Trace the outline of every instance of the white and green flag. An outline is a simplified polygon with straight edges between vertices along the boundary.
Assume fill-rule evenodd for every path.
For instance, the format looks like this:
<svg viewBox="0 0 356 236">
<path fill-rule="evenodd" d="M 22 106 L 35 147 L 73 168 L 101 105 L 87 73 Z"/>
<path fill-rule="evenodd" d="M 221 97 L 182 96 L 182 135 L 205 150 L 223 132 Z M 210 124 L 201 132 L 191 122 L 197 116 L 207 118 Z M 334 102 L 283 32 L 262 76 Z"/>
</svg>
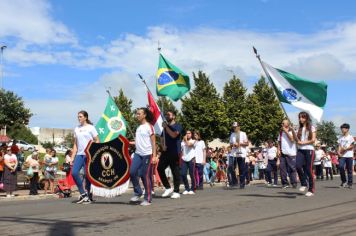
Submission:
<svg viewBox="0 0 356 236">
<path fill-rule="evenodd" d="M 115 138 L 119 136 L 119 134 L 126 136 L 127 127 L 126 122 L 126 121 L 123 116 L 112 97 L 110 95 L 108 98 L 106 107 L 100 119 L 96 125 L 96 129 L 101 143 L 110 141 Z"/>
<path fill-rule="evenodd" d="M 308 112 L 314 118 L 320 123 L 327 97 L 327 84 L 323 81 L 319 82 L 315 82 L 304 79 L 292 74 L 279 69 L 274 68 L 263 61 L 262 64 L 266 71 L 268 75 L 274 89 L 275 90 L 280 101 L 281 102 L 290 104 L 300 109 Z"/>
</svg>

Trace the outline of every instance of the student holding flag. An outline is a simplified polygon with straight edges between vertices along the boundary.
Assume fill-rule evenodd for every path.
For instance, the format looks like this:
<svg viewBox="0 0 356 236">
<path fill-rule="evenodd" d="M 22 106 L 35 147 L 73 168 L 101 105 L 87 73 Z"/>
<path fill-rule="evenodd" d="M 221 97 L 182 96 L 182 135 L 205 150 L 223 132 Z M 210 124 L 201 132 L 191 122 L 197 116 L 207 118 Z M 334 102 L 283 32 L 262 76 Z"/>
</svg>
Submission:
<svg viewBox="0 0 356 236">
<path fill-rule="evenodd" d="M 140 124 L 136 131 L 134 143 L 136 147 L 136 150 L 132 162 L 130 169 L 130 177 L 133 185 L 134 191 L 134 195 L 131 199 L 131 202 L 139 202 L 142 194 L 142 189 L 139 183 L 139 171 L 143 180 L 145 192 L 144 195 L 144 201 L 139 205 L 143 206 L 147 206 L 151 204 L 152 198 L 152 188 L 151 177 L 152 173 L 151 162 L 152 156 L 156 157 L 156 148 L 155 144 L 156 140 L 153 126 L 150 123 L 153 118 L 152 114 L 148 108 L 139 108 L 136 113 L 136 117 Z"/>
<path fill-rule="evenodd" d="M 315 186 L 313 170 L 314 154 L 314 145 L 316 138 L 316 130 L 311 121 L 309 114 L 306 112 L 300 112 L 298 116 L 299 120 L 299 128 L 297 134 L 297 142 L 298 146 L 297 155 L 297 170 L 301 184 L 300 191 L 304 192 L 308 185 L 308 191 L 305 195 L 308 197 L 313 196 L 315 191 Z"/>
<path fill-rule="evenodd" d="M 181 139 L 180 137 L 183 129 L 181 125 L 176 122 L 176 115 L 174 111 L 167 111 L 166 116 L 166 122 L 163 122 L 164 133 L 162 134 L 165 135 L 161 137 L 162 153 L 158 165 L 158 170 L 162 183 L 165 187 L 165 191 L 162 195 L 162 197 L 167 197 L 171 195 L 171 198 L 174 199 L 180 198 L 179 188 L 180 184 L 180 167 L 181 143 Z M 172 172 L 173 176 L 174 189 L 172 189 L 169 183 L 166 175 L 164 170 L 169 166 Z"/>
</svg>

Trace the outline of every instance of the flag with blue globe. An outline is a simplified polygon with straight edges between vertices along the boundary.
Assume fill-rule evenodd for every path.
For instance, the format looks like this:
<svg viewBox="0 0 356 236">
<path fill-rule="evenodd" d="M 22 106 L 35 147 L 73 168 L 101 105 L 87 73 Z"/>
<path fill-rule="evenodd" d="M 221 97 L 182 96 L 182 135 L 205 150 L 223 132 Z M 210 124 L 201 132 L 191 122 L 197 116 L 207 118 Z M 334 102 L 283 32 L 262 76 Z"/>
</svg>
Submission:
<svg viewBox="0 0 356 236">
<path fill-rule="evenodd" d="M 157 74 L 157 79 L 156 88 L 158 96 L 166 96 L 170 98 L 174 101 L 178 101 L 182 97 L 190 90 L 190 85 L 189 76 L 182 71 L 174 65 L 164 58 L 161 53 L 159 59 L 159 64 Z"/>
</svg>

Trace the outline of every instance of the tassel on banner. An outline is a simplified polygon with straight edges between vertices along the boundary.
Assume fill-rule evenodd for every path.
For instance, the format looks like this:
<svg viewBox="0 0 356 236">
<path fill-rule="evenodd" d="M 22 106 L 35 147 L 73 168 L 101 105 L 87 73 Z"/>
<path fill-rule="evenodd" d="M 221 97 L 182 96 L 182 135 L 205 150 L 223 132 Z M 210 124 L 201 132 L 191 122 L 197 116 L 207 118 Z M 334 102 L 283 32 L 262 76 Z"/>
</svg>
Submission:
<svg viewBox="0 0 356 236">
<path fill-rule="evenodd" d="M 127 180 L 125 183 L 119 186 L 112 189 L 98 187 L 92 184 L 91 187 L 91 192 L 94 196 L 98 196 L 107 198 L 111 198 L 122 195 L 122 194 L 126 192 L 129 187 L 129 184 L 130 180 Z"/>
</svg>

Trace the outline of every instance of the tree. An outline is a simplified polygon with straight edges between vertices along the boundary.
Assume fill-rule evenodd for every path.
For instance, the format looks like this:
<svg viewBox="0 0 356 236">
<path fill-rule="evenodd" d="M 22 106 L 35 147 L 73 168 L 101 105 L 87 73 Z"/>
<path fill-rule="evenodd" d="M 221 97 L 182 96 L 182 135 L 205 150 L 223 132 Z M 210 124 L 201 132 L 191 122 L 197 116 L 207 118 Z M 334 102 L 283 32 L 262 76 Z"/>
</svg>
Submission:
<svg viewBox="0 0 356 236">
<path fill-rule="evenodd" d="M 26 141 L 28 143 L 34 144 L 38 144 L 38 140 L 36 136 L 32 134 L 32 133 L 25 125 L 21 124 L 14 124 L 16 125 L 8 126 L 7 129 L 7 136 L 8 136 L 13 139 L 22 140 Z"/>
<path fill-rule="evenodd" d="M 337 135 L 338 135 L 336 126 L 335 125 L 332 121 L 322 121 L 322 122 L 317 124 L 317 138 L 321 143 L 326 145 L 329 147 L 333 147 L 337 145 Z"/>
<path fill-rule="evenodd" d="M 229 124 L 231 124 L 235 121 L 242 122 L 244 118 L 242 115 L 243 114 L 243 110 L 246 109 L 246 92 L 247 90 L 243 85 L 242 81 L 234 75 L 232 79 L 226 83 L 225 84 L 223 90 L 223 99 L 228 117 L 229 119 Z"/>
<path fill-rule="evenodd" d="M 278 99 L 277 99 L 273 90 L 268 84 L 265 79 L 261 77 L 258 82 L 254 85 L 253 92 L 247 99 L 247 105 L 248 109 L 245 108 L 243 117 L 245 118 L 246 126 L 241 122 L 241 127 L 246 129 L 249 138 L 253 144 L 258 145 L 265 141 L 269 139 L 276 140 L 280 128 L 280 124 L 285 115 L 280 107 Z"/>
<path fill-rule="evenodd" d="M 182 99 L 182 105 L 181 110 L 183 115 L 182 120 L 183 126 L 184 128 L 193 130 L 198 129 L 201 133 L 202 138 L 208 141 L 217 138 L 225 138 L 228 136 L 229 126 L 230 126 L 223 100 L 217 92 L 216 89 L 207 76 L 201 71 L 199 71 L 197 76 L 194 72 L 193 77 L 195 84 L 195 88 L 190 92 L 188 97 Z"/>
<path fill-rule="evenodd" d="M 3 90 L 5 89 L 0 89 L 0 129 L 9 126 L 13 126 L 18 124 L 27 125 L 29 122 L 30 117 L 31 119 L 32 114 L 29 109 L 25 107 L 24 102 L 21 97 L 17 96 L 14 92 Z"/>
<path fill-rule="evenodd" d="M 65 136 L 64 141 L 64 145 L 70 148 L 73 148 L 74 138 L 74 137 L 73 133 L 69 133 Z"/>
<path fill-rule="evenodd" d="M 126 97 L 122 89 L 119 90 L 119 95 L 114 97 L 114 100 L 116 104 L 121 112 L 123 116 L 127 122 L 128 128 L 127 133 L 126 135 L 128 139 L 134 139 L 134 133 L 138 124 L 135 118 L 135 114 L 133 110 L 132 109 L 132 100 Z"/>
</svg>

